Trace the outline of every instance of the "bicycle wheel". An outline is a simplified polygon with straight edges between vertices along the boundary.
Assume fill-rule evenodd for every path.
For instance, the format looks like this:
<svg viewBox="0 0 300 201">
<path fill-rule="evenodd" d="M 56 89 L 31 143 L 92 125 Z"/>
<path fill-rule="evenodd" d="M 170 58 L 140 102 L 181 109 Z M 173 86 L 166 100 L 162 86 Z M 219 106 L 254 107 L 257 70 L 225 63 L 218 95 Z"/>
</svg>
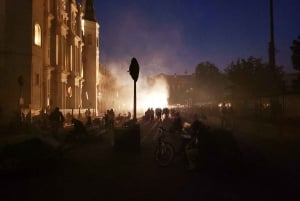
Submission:
<svg viewBox="0 0 300 201">
<path fill-rule="evenodd" d="M 157 146 L 155 152 L 155 158 L 159 165 L 162 166 L 166 166 L 170 165 L 174 158 L 175 150 L 174 152 L 174 147 L 169 143 L 164 142 L 163 144 Z"/>
</svg>

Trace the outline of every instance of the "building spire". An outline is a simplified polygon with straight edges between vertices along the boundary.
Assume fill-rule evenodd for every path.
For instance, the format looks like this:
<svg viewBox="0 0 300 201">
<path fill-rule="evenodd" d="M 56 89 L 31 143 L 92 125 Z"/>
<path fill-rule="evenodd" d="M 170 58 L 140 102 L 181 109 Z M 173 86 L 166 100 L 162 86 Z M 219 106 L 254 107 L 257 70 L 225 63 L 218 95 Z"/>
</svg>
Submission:
<svg viewBox="0 0 300 201">
<path fill-rule="evenodd" d="M 93 0 L 83 0 L 83 10 L 84 14 L 83 19 L 91 21 L 97 22 L 94 6 Z"/>
</svg>

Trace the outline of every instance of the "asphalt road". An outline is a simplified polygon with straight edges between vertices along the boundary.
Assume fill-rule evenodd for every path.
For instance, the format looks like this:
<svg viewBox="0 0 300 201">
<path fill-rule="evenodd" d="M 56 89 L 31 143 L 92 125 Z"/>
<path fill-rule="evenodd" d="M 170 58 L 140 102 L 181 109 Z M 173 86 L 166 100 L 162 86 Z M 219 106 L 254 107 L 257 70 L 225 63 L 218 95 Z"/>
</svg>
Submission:
<svg viewBox="0 0 300 201">
<path fill-rule="evenodd" d="M 277 150 L 278 156 L 267 157 L 263 151 L 263 146 L 270 146 L 270 142 L 260 141 L 259 148 L 246 141 L 250 139 L 242 137 L 237 138 L 235 134 L 228 132 L 215 132 L 207 146 L 216 151 L 211 154 L 206 155 L 206 160 L 201 160 L 199 168 L 194 171 L 187 170 L 181 154 L 177 153 L 173 162 L 170 167 L 159 167 L 153 157 L 153 139 L 157 126 L 157 122 L 141 122 L 141 151 L 114 151 L 112 133 L 109 132 L 81 143 L 72 144 L 71 149 L 63 155 L 61 159 L 46 162 L 42 167 L 6 174 L 1 174 L 0 187 L 0 201 L 48 200 L 64 201 L 129 200 L 220 200 L 299 200 L 299 181 L 298 162 L 294 160 L 285 167 L 283 159 L 288 159 L 284 156 L 290 156 L 291 152 L 281 152 Z M 299 154 L 292 152 L 293 156 Z"/>
</svg>

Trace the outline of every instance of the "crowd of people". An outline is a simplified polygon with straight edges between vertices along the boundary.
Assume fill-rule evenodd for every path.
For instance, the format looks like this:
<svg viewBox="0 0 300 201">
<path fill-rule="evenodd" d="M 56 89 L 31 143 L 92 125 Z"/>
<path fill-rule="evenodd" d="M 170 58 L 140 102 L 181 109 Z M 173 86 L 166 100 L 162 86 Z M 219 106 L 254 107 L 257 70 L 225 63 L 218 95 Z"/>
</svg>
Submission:
<svg viewBox="0 0 300 201">
<path fill-rule="evenodd" d="M 184 129 L 189 130 L 188 131 L 192 138 L 187 141 L 183 139 L 182 143 L 181 150 L 185 153 L 188 160 L 189 167 L 192 169 L 195 167 L 195 161 L 197 157 L 197 146 L 195 146 L 199 141 L 204 131 L 205 133 L 207 128 L 195 112 L 191 117 L 191 111 L 187 112 L 172 108 L 171 109 L 167 108 L 150 108 L 146 110 L 142 119 L 145 121 L 157 122 L 162 125 L 171 133 L 180 135 Z M 47 130 L 51 131 L 52 135 L 57 138 L 61 129 L 63 129 L 65 123 L 69 122 L 73 125 L 73 129 L 72 134 L 87 134 L 87 127 L 92 126 L 93 123 L 91 113 L 89 109 L 85 111 L 85 119 L 81 118 L 82 119 L 76 118 L 72 115 L 66 115 L 66 118 L 57 106 L 50 112 L 46 114 L 43 110 L 38 117 L 38 121 L 36 122 L 41 129 Z M 104 129 L 110 129 L 115 127 L 119 116 L 116 116 L 114 111 L 115 110 L 111 109 L 106 111 L 101 121 Z M 125 119 L 125 121 L 129 121 L 131 118 L 131 114 L 132 113 L 128 112 L 127 116 L 121 119 Z M 185 122 L 189 122 L 189 127 L 188 129 L 184 127 Z M 184 117 L 181 115 L 184 114 Z"/>
<path fill-rule="evenodd" d="M 57 136 L 59 132 L 64 128 L 62 127 L 67 127 L 72 126 L 76 132 L 75 133 L 81 132 L 83 127 L 87 128 L 93 126 L 97 126 L 104 129 L 111 129 L 123 122 L 129 121 L 132 117 L 129 111 L 126 116 L 116 115 L 114 110 L 112 109 L 107 110 L 103 116 L 98 118 L 92 118 L 92 115 L 90 109 L 88 109 L 82 114 L 80 113 L 75 115 L 68 113 L 64 115 L 61 111 L 59 107 L 56 107 L 52 110 L 41 110 L 39 114 L 32 119 L 32 125 L 41 130 L 42 131 L 50 131 L 53 136 Z"/>
<path fill-rule="evenodd" d="M 141 120 L 160 124 L 174 136 L 180 136 L 184 132 L 190 134 L 190 140 L 183 139 L 179 150 L 184 153 L 190 169 L 194 169 L 196 166 L 196 162 L 199 157 L 199 146 L 203 140 L 203 136 L 208 132 L 208 128 L 204 120 L 204 116 L 202 112 L 198 110 L 187 110 L 179 108 L 170 108 L 148 108 L 145 112 Z M 71 134 L 82 135 L 87 134 L 87 128 L 95 123 L 92 119 L 91 111 L 88 108 L 85 112 L 85 118 L 76 118 L 72 115 L 68 114 L 65 117 L 58 107 L 56 107 L 50 112 L 41 111 L 35 122 L 39 128 L 50 132 L 56 139 L 67 122 L 71 124 L 73 129 Z M 111 129 L 118 125 L 118 122 L 124 121 L 124 122 L 128 121 L 132 118 L 130 112 L 121 118 L 120 115 L 115 116 L 115 111 L 112 109 L 108 109 L 101 120 L 101 126 L 105 129 Z M 222 107 L 220 109 L 220 114 L 222 125 L 226 123 L 227 116 L 230 111 Z M 188 125 L 186 128 L 186 121 Z"/>
<path fill-rule="evenodd" d="M 75 115 L 68 113 L 64 116 L 63 114 L 59 107 L 56 107 L 52 110 L 48 109 L 47 111 L 43 110 L 40 111 L 39 115 L 33 117 L 32 120 L 32 125 L 41 130 L 46 132 L 49 131 L 54 137 L 58 137 L 59 134 L 63 129 L 66 125 L 73 125 L 74 130 L 76 134 L 77 133 L 82 132 L 84 126 L 86 128 L 92 126 L 93 122 L 92 121 L 92 117 L 90 109 L 87 109 L 84 114 L 84 116 L 79 113 L 76 118 Z"/>
</svg>

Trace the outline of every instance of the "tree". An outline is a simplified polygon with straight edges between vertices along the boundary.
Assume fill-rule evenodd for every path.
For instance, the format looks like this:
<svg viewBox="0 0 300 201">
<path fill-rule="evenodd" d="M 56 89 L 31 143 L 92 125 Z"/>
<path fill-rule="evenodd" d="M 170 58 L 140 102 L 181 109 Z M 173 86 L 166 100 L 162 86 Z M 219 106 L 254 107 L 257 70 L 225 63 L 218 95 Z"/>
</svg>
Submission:
<svg viewBox="0 0 300 201">
<path fill-rule="evenodd" d="M 298 40 L 293 40 L 293 43 L 291 47 L 290 47 L 292 51 L 292 58 L 291 56 L 292 60 L 293 66 L 295 70 L 300 71 L 300 37 L 299 35 Z"/>
<path fill-rule="evenodd" d="M 225 85 L 225 81 L 224 76 L 217 67 L 213 64 L 207 61 L 206 62 L 202 62 L 197 65 L 195 71 L 196 84 L 197 88 L 199 91 L 199 98 L 203 101 L 215 101 L 221 98 L 223 95 Z"/>
<path fill-rule="evenodd" d="M 248 98 L 268 97 L 273 96 L 277 96 L 282 94 L 284 89 L 283 73 L 282 68 L 277 66 L 273 67 L 268 64 L 262 62 L 262 60 L 254 57 L 250 57 L 247 59 L 239 59 L 235 62 L 232 62 L 225 70 L 227 77 L 232 84 L 232 90 L 233 96 L 243 99 Z"/>
<path fill-rule="evenodd" d="M 293 68 L 298 71 L 298 77 L 297 79 L 293 81 L 293 87 L 296 91 L 300 91 L 300 37 L 299 35 L 298 40 L 294 40 L 292 46 L 290 47 L 292 51 L 292 57 L 291 57 L 293 65 Z"/>
</svg>

